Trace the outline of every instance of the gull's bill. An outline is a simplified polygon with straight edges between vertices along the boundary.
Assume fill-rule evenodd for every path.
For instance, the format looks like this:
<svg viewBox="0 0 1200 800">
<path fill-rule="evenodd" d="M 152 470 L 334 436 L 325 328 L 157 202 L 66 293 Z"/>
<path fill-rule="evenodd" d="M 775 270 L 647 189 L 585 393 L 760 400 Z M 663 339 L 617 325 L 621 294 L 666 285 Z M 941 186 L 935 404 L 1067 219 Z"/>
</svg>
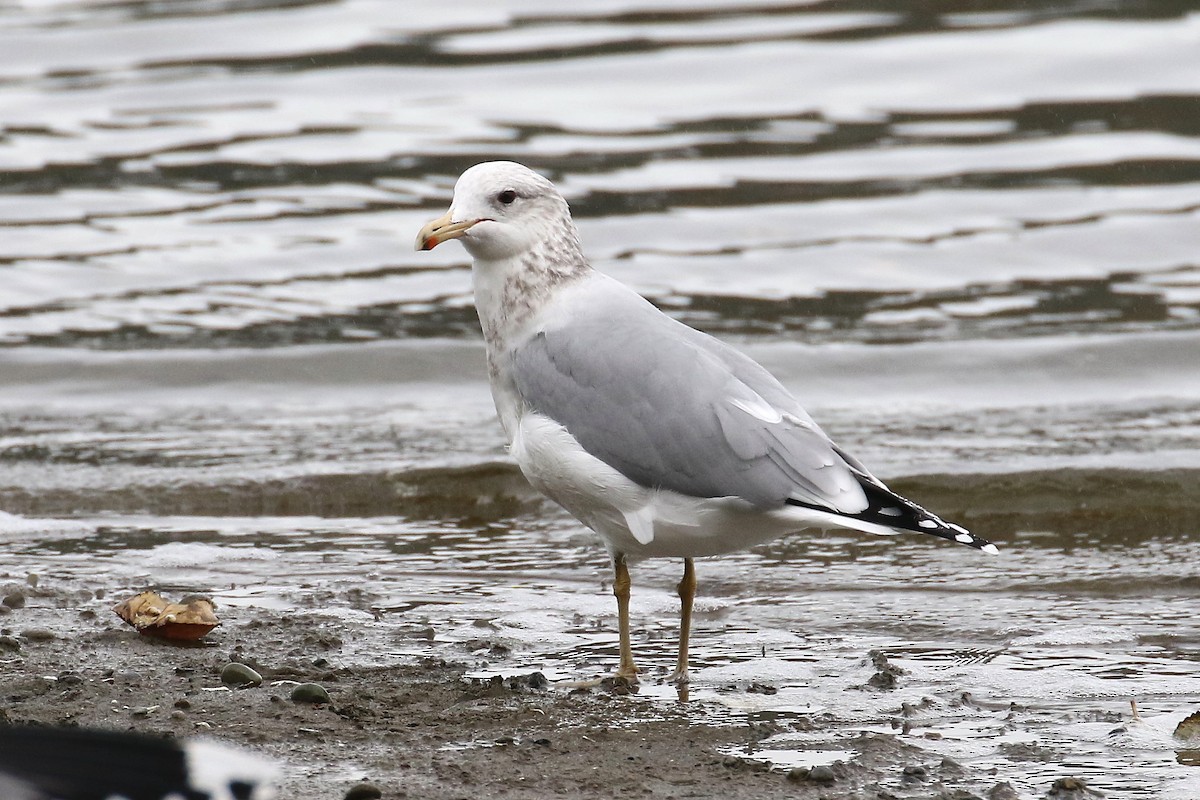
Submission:
<svg viewBox="0 0 1200 800">
<path fill-rule="evenodd" d="M 454 222 L 451 218 L 452 214 L 448 213 L 432 221 L 422 227 L 418 234 L 415 245 L 417 251 L 431 250 L 443 242 L 462 237 L 471 227 L 484 220 L 477 219 Z"/>
</svg>

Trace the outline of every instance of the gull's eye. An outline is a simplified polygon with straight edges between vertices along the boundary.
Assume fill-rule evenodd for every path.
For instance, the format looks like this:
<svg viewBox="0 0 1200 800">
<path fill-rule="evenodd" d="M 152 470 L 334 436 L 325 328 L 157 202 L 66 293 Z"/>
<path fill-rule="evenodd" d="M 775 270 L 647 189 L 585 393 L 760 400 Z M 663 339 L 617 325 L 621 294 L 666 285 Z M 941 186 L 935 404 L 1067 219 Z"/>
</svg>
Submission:
<svg viewBox="0 0 1200 800">
<path fill-rule="evenodd" d="M 517 197 L 517 193 L 513 190 L 507 189 L 500 192 L 496 197 L 498 202 L 504 205 L 509 205 L 514 202 Z"/>
</svg>

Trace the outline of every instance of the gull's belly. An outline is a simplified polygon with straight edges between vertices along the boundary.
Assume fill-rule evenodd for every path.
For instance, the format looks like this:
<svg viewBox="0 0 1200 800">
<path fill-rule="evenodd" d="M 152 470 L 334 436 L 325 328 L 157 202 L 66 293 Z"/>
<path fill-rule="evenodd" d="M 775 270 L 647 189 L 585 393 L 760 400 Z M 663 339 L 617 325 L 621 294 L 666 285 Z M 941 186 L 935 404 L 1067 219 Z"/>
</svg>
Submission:
<svg viewBox="0 0 1200 800">
<path fill-rule="evenodd" d="M 612 467 L 589 454 L 563 426 L 541 414 L 527 411 L 514 422 L 511 452 L 529 482 L 602 537 L 609 550 L 633 558 L 658 557 L 701 557 L 742 550 L 788 533 L 806 529 L 832 527 L 786 506 L 776 510 L 758 510 L 738 498 L 695 498 L 667 490 L 655 490 L 637 484 Z"/>
</svg>

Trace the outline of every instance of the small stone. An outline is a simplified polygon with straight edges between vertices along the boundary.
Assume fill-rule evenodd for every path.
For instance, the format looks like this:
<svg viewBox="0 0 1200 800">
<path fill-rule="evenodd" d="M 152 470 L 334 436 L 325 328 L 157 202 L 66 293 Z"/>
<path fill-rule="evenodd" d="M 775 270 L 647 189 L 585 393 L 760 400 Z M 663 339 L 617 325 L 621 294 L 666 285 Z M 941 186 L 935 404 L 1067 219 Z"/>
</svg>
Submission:
<svg viewBox="0 0 1200 800">
<path fill-rule="evenodd" d="M 527 679 L 531 689 L 538 690 L 546 690 L 549 686 L 549 682 L 542 672 L 534 672 L 529 675 Z"/>
<path fill-rule="evenodd" d="M 897 674 L 892 671 L 889 670 L 876 672 L 867 682 L 869 686 L 886 691 L 895 689 L 898 684 Z"/>
<path fill-rule="evenodd" d="M 612 694 L 620 696 L 637 693 L 638 689 L 638 682 L 619 676 L 610 676 L 602 679 L 600 684 L 601 688 Z"/>
<path fill-rule="evenodd" d="M 6 636 L 0 636 L 0 651 L 18 652 L 21 648 L 21 643 L 17 638 L 5 635 Z"/>
<path fill-rule="evenodd" d="M 1190 741 L 1194 739 L 1200 739 L 1200 710 L 1193 713 L 1178 723 L 1173 733 L 1176 738 L 1186 741 Z"/>
<path fill-rule="evenodd" d="M 722 764 L 724 767 L 733 769 L 741 767 L 743 764 L 743 760 L 737 756 L 730 755 L 723 757 Z"/>
<path fill-rule="evenodd" d="M 223 685 L 241 688 L 254 687 L 260 686 L 263 680 L 260 674 L 246 665 L 236 662 L 230 662 L 223 667 L 220 674 L 220 679 Z"/>
<path fill-rule="evenodd" d="M 0 604 L 12 609 L 24 608 L 26 602 L 26 598 L 23 592 L 18 590 L 6 595 L 0 600 Z"/>
<path fill-rule="evenodd" d="M 150 716 L 158 710 L 159 706 L 154 705 L 152 706 L 137 707 L 130 710 L 131 716 L 138 718 L 145 718 Z"/>
<path fill-rule="evenodd" d="M 533 739 L 533 744 L 541 746 L 549 746 L 552 742 L 547 738 L 539 738 L 534 740 Z"/>
<path fill-rule="evenodd" d="M 183 711 L 175 709 L 170 714 L 170 718 L 175 721 L 182 721 L 186 719 L 186 715 Z"/>
<path fill-rule="evenodd" d="M 797 767 L 790 770 L 787 774 L 787 780 L 795 782 L 802 781 L 808 778 L 810 771 L 809 767 Z"/>
<path fill-rule="evenodd" d="M 58 684 L 64 686 L 76 686 L 84 683 L 84 678 L 74 671 L 67 670 L 58 673 L 57 678 Z"/>
<path fill-rule="evenodd" d="M 332 702 L 327 690 L 319 684 L 313 683 L 303 683 L 296 686 L 292 691 L 290 696 L 293 702 L 302 703 L 322 704 Z"/>
<path fill-rule="evenodd" d="M 174 708 L 185 711 L 192 709 L 192 704 L 187 698 L 182 698 L 174 702 Z"/>
<path fill-rule="evenodd" d="M 807 777 L 810 781 L 826 783 L 836 781 L 836 775 L 833 769 L 827 765 L 818 765 L 811 768 Z"/>
<path fill-rule="evenodd" d="M 918 765 L 908 765 L 903 768 L 903 773 L 905 780 L 916 781 L 924 781 L 928 775 L 927 770 L 924 766 Z"/>
<path fill-rule="evenodd" d="M 26 582 L 30 587 L 35 588 L 38 586 L 39 580 L 39 575 L 36 573 L 29 573 L 26 577 Z"/>
<path fill-rule="evenodd" d="M 989 800 L 1019 800 L 1019 795 L 1009 782 L 1002 782 L 995 785 L 989 792 L 987 796 Z"/>
<path fill-rule="evenodd" d="M 1074 777 L 1064 777 L 1054 781 L 1047 795 L 1052 800 L 1090 800 L 1104 795 L 1089 788 L 1084 780 Z"/>
<path fill-rule="evenodd" d="M 752 746 L 778 733 L 783 730 L 779 724 L 772 720 L 756 723 L 752 722 L 748 724 L 748 743 Z"/>
<path fill-rule="evenodd" d="M 53 632 L 45 628 L 29 628 L 24 630 L 20 634 L 21 638 L 31 642 L 41 642 L 54 640 L 58 637 Z"/>
<path fill-rule="evenodd" d="M 137 671 L 129 669 L 115 670 L 112 674 L 113 682 L 128 685 L 138 685 L 141 681 L 141 676 Z"/>
<path fill-rule="evenodd" d="M 360 782 L 351 787 L 344 796 L 344 800 L 377 800 L 383 796 L 382 790 L 378 787 L 368 782 Z"/>
<path fill-rule="evenodd" d="M 869 659 L 877 671 L 867 682 L 868 687 L 888 691 L 895 689 L 899 683 L 898 678 L 906 673 L 905 669 L 892 665 L 883 651 L 873 650 L 868 653 Z"/>
</svg>

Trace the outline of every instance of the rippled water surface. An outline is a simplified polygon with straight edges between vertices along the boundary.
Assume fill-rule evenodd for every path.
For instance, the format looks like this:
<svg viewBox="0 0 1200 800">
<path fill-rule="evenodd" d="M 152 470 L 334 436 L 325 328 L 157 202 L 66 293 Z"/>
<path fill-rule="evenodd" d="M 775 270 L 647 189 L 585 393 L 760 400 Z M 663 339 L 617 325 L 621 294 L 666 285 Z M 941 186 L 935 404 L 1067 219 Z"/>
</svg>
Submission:
<svg viewBox="0 0 1200 800">
<path fill-rule="evenodd" d="M 878 729 L 1009 780 L 1026 796 L 1041 796 L 1055 776 L 1080 775 L 1114 796 L 1196 798 L 1200 773 L 1170 732 L 1200 701 L 1197 628 L 1200 490 L 1200 12 L 1188 3 L 578 2 L 180 1 L 0 3 L 0 509 L 0 575 L 40 574 L 118 589 L 153 585 L 204 589 L 228 607 L 324 608 L 366 631 L 345 656 L 383 664 L 430 653 L 571 678 L 605 673 L 616 659 L 605 554 L 569 517 L 535 497 L 507 459 L 488 393 L 465 253 L 453 246 L 413 253 L 415 230 L 446 207 L 456 174 L 481 159 L 514 158 L 551 175 L 570 199 L 594 265 L 633 285 L 673 316 L 735 342 L 775 371 L 835 437 L 901 490 L 1003 545 L 998 559 L 914 537 L 790 539 L 701 565 L 693 692 L 698 718 L 720 725 L 831 714 L 847 737 Z M 651 562 L 634 568 L 636 651 L 652 673 L 672 660 L 677 563 Z M 740 753 L 782 767 L 854 755 L 814 753 L 802 734 L 786 731 Z M 894 691 L 860 690 L 874 672 L 869 650 L 907 671 Z M 671 703 L 673 693 L 650 682 L 642 693 Z M 776 694 L 725 691 L 768 684 Z"/>
</svg>

